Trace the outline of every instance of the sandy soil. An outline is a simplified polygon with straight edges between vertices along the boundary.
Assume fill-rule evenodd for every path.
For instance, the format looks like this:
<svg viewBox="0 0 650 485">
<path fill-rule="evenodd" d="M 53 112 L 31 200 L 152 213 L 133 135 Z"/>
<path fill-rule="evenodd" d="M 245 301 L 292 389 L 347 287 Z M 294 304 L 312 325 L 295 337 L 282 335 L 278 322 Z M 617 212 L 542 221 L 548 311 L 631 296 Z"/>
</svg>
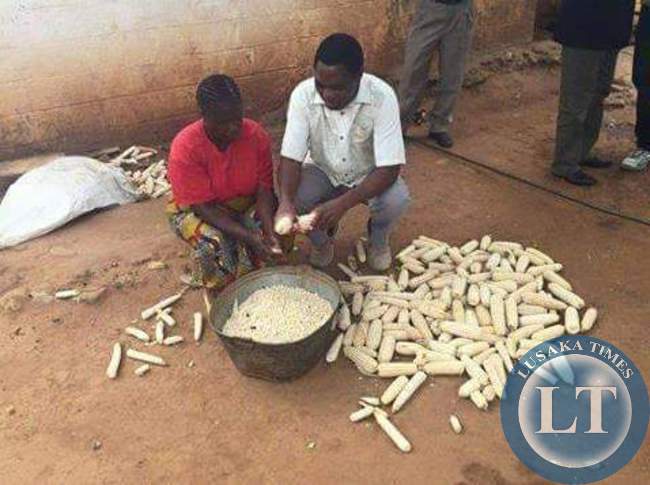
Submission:
<svg viewBox="0 0 650 485">
<path fill-rule="evenodd" d="M 544 482 L 518 462 L 502 436 L 497 405 L 484 414 L 456 396 L 459 379 L 436 379 L 394 420 L 415 445 L 411 455 L 400 455 L 373 424 L 350 425 L 347 418 L 359 396 L 376 394 L 387 384 L 360 376 L 345 360 L 329 368 L 322 363 L 301 380 L 288 384 L 270 384 L 238 375 L 217 339 L 209 332 L 201 345 L 189 343 L 159 351 L 172 365 L 141 378 L 132 375 L 134 364 L 127 361 L 118 380 L 109 382 L 103 375 L 113 340 L 125 339 L 120 331 L 139 315 L 141 309 L 180 289 L 179 277 L 191 264 L 186 247 L 171 234 L 164 218 L 162 201 L 152 201 L 87 216 L 54 233 L 0 254 L 0 294 L 20 287 L 34 294 L 68 287 L 107 288 L 95 303 L 43 302 L 43 297 L 14 299 L 22 309 L 0 313 L 0 459 L 3 483 L 305 483 L 355 483 L 536 484 Z M 603 312 L 594 334 L 623 348 L 646 376 L 650 376 L 647 328 L 650 265 L 646 264 L 650 228 L 595 212 L 466 164 L 448 156 L 411 143 L 406 176 L 415 202 L 393 238 L 396 249 L 422 233 L 455 243 L 487 233 L 539 246 L 565 264 L 565 272 L 580 293 Z M 464 93 L 455 130 L 460 152 L 587 199 L 641 216 L 648 217 L 648 176 L 606 171 L 601 186 L 588 190 L 574 189 L 546 175 L 552 147 L 558 76 L 554 70 L 536 70 L 493 77 L 477 88 Z M 606 131 L 600 152 L 617 159 L 632 147 L 630 108 L 607 114 L 620 122 Z M 650 480 L 650 446 L 646 443 L 634 460 L 607 483 L 641 483 Z M 343 259 L 360 233 L 365 214 L 360 208 L 345 219 L 337 249 Z M 191 313 L 203 308 L 199 292 L 189 292 L 175 310 L 180 333 L 189 338 Z M 462 416 L 467 432 L 459 438 L 450 431 L 447 418 L 452 411 Z M 170 268 L 156 271 L 147 268 L 148 260 L 164 260 Z"/>
</svg>

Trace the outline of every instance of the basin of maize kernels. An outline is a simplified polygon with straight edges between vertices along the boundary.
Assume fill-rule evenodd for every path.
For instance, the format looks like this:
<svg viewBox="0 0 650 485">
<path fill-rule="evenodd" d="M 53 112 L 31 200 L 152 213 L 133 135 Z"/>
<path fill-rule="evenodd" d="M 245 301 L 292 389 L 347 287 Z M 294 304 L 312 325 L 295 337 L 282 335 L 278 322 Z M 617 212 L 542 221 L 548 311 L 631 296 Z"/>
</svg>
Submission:
<svg viewBox="0 0 650 485">
<path fill-rule="evenodd" d="M 335 318 L 342 298 L 337 282 L 327 275 L 306 266 L 281 266 L 262 269 L 251 273 L 237 280 L 226 288 L 211 301 L 210 324 L 223 343 L 236 368 L 244 375 L 274 381 L 284 381 L 297 378 L 305 374 L 318 362 L 322 359 L 337 333 L 335 329 L 336 323 Z M 257 290 L 278 285 L 297 287 L 315 293 L 331 305 L 331 313 L 319 328 L 300 340 L 282 344 L 267 344 L 230 336 L 224 334 L 223 328 L 233 313 L 235 302 L 242 303 Z"/>
</svg>

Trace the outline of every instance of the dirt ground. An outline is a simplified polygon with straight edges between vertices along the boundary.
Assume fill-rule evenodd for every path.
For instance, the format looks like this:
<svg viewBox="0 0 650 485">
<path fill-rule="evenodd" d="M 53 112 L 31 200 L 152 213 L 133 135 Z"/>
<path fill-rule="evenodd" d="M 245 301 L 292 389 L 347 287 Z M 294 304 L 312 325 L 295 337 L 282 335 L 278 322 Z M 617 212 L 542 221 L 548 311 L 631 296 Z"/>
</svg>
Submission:
<svg viewBox="0 0 650 485">
<path fill-rule="evenodd" d="M 362 377 L 343 359 L 331 367 L 321 364 L 303 378 L 288 384 L 272 384 L 246 378 L 237 373 L 216 337 L 208 331 L 202 344 L 187 343 L 158 351 L 171 365 L 140 378 L 133 375 L 134 362 L 126 362 L 117 381 L 106 380 L 104 373 L 113 341 L 127 341 L 121 331 L 147 306 L 180 289 L 179 277 L 191 264 L 186 247 L 170 233 L 163 214 L 163 202 L 159 200 L 119 208 L 83 217 L 61 230 L 0 254 L 0 295 L 15 289 L 12 302 L 21 309 L 0 312 L 0 482 L 8 484 L 33 483 L 424 483 L 508 485 L 545 483 L 519 463 L 503 438 L 496 404 L 485 413 L 457 397 L 458 378 L 436 378 L 394 419 L 415 447 L 410 455 L 400 455 L 373 423 L 352 425 L 347 419 L 360 395 L 376 395 L 387 383 Z M 621 347 L 649 379 L 650 371 L 647 330 L 649 310 L 650 266 L 647 262 L 650 228 L 587 209 L 411 142 L 406 176 L 414 201 L 393 239 L 397 249 L 421 233 L 457 244 L 486 233 L 539 246 L 565 265 L 565 273 L 589 303 L 598 307 L 602 315 L 593 333 Z M 463 93 L 454 130 L 458 152 L 579 197 L 641 217 L 649 216 L 648 174 L 624 174 L 615 169 L 603 171 L 601 186 L 579 190 L 549 177 L 547 168 L 552 151 L 558 84 L 558 70 L 543 68 L 490 77 L 485 83 Z M 628 108 L 608 112 L 600 153 L 617 160 L 632 147 L 632 108 Z M 631 463 L 605 483 L 642 483 L 650 481 L 650 447 L 647 442 Z M 66 287 L 107 288 L 93 303 L 49 302 L 42 294 Z M 343 259 L 360 233 L 365 212 L 357 209 L 345 219 L 337 249 Z M 189 292 L 176 308 L 179 332 L 189 338 L 191 313 L 204 308 L 199 292 Z M 459 413 L 467 428 L 464 435 L 456 436 L 449 430 L 448 414 Z M 151 271 L 147 265 L 150 260 L 165 260 L 169 269 Z M 21 297 L 21 289 L 35 297 Z"/>
</svg>

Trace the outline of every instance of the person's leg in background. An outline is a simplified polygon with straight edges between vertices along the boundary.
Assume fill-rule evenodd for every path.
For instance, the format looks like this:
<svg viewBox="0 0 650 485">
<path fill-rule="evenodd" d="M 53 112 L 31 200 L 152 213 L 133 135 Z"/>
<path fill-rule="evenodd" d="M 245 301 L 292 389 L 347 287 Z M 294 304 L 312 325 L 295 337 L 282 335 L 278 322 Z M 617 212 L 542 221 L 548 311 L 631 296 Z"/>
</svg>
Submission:
<svg viewBox="0 0 650 485">
<path fill-rule="evenodd" d="M 369 242 L 368 261 L 370 266 L 376 271 L 384 271 L 390 267 L 391 263 L 390 233 L 410 204 L 410 196 L 408 187 L 400 176 L 395 183 L 383 193 L 369 201 L 370 218 L 368 222 L 368 238 Z"/>
<path fill-rule="evenodd" d="M 399 96 L 402 128 L 405 133 L 422 100 L 429 78 L 430 68 L 434 50 L 445 32 L 448 24 L 448 13 L 451 8 L 434 0 L 420 0 L 412 21 L 406 44 L 404 64 L 402 70 L 402 75 L 399 85 Z"/>
<path fill-rule="evenodd" d="M 637 116 L 635 133 L 636 135 L 637 149 L 623 160 L 621 168 L 632 171 L 644 171 L 650 163 L 650 7 L 645 6 L 642 10 L 636 34 L 633 80 L 638 92 L 636 111 Z"/>
<path fill-rule="evenodd" d="M 571 48 L 565 46 L 562 50 L 561 77 L 559 108 L 557 122 L 555 156 L 551 171 L 554 175 L 564 178 L 571 183 L 578 185 L 592 185 L 596 183 L 596 179 L 583 172 L 579 165 L 583 158 L 584 148 L 587 142 L 586 129 L 586 124 L 589 111 L 596 97 L 597 83 L 603 51 Z"/>
<path fill-rule="evenodd" d="M 313 165 L 303 165 L 299 185 L 297 191 L 295 204 L 298 215 L 303 215 L 309 213 L 317 206 L 322 203 L 332 199 L 341 193 L 341 189 L 334 187 L 325 173 Z M 332 235 L 322 230 L 314 230 L 309 233 L 308 236 L 312 244 L 310 259 L 310 263 L 315 266 L 320 268 L 328 266 L 333 261 L 334 255 L 334 247 Z"/>
<path fill-rule="evenodd" d="M 462 88 L 465 70 L 465 62 L 471 47 L 474 21 L 474 10 L 470 1 L 468 4 L 457 7 L 454 15 L 451 20 L 450 28 L 441 39 L 439 61 L 439 81 L 436 100 L 434 107 L 430 114 L 430 121 L 429 136 L 443 147 L 450 149 L 453 145 L 453 140 L 449 134 L 449 128 L 452 121 L 453 111 L 458 95 Z"/>
<path fill-rule="evenodd" d="M 611 87 L 615 74 L 619 50 L 612 50 L 608 51 L 603 51 L 598 70 L 596 90 L 589 109 L 585 123 L 585 134 L 583 150 L 580 165 L 593 168 L 605 168 L 611 166 L 612 162 L 599 159 L 591 156 L 591 152 L 599 137 L 602 126 L 604 114 L 604 102 L 611 91 Z"/>
</svg>

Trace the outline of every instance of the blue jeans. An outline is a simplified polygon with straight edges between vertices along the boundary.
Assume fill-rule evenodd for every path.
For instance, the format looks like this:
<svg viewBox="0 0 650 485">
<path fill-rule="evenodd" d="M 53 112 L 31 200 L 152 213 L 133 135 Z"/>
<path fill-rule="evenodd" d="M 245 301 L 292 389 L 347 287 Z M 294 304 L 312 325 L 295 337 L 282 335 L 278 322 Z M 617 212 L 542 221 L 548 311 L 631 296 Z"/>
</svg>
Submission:
<svg viewBox="0 0 650 485">
<path fill-rule="evenodd" d="M 370 213 L 369 227 L 370 231 L 369 238 L 370 244 L 377 247 L 382 246 L 388 243 L 391 230 L 409 205 L 410 201 L 409 191 L 403 179 L 399 176 L 397 181 L 383 193 L 367 202 Z M 345 193 L 350 188 L 343 186 L 335 187 L 324 173 L 314 165 L 307 164 L 302 167 L 301 177 L 296 197 L 295 206 L 299 215 L 309 213 L 318 205 L 333 199 Z M 315 246 L 321 246 L 330 241 L 332 236 L 322 230 L 314 230 L 308 234 L 311 241 Z"/>
</svg>

